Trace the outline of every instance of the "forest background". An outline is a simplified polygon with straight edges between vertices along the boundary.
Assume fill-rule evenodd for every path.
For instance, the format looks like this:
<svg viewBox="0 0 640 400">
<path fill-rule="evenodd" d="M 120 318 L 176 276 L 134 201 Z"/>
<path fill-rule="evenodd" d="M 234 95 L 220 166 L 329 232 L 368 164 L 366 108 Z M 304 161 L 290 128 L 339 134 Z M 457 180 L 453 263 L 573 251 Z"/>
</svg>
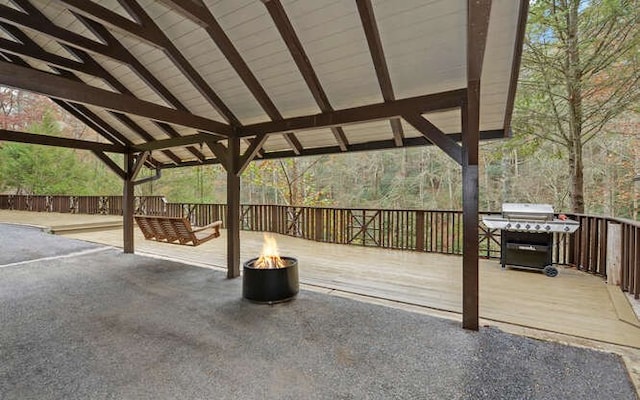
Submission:
<svg viewBox="0 0 640 400">
<path fill-rule="evenodd" d="M 640 167 L 640 7 L 637 0 L 531 0 L 530 10 L 512 126 L 513 138 L 480 143 L 480 210 L 497 212 L 503 202 L 552 203 L 556 210 L 639 219 Z M 251 162 L 241 179 L 241 201 L 245 203 L 372 208 L 461 210 L 461 176 L 459 166 L 433 145 L 426 147 Z M 0 144 L 0 193 L 63 195 L 120 195 L 123 183 L 89 152 L 4 142 Z M 13 89 L 0 87 L 0 128 L 50 134 L 77 139 L 104 141 L 99 135 L 59 108 L 47 98 Z M 135 187 L 138 195 L 163 195 L 171 202 L 222 203 L 226 202 L 226 172 L 216 165 L 163 170 L 162 179 Z"/>
</svg>

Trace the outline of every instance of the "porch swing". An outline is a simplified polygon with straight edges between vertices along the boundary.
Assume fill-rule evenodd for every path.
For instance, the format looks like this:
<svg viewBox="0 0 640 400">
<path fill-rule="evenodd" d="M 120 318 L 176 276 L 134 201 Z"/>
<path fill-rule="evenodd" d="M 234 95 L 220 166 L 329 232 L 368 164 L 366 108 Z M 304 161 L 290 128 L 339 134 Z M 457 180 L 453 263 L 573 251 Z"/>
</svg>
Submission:
<svg viewBox="0 0 640 400">
<path fill-rule="evenodd" d="M 136 223 L 147 240 L 153 240 L 164 243 L 197 246 L 208 241 L 219 237 L 222 225 L 222 221 L 216 221 L 210 224 L 200 227 L 192 227 L 191 223 L 188 217 L 175 217 L 161 216 L 138 215 L 134 216 Z M 202 165 L 200 165 L 198 171 L 198 189 L 200 194 L 201 202 L 203 199 L 203 176 Z M 160 173 L 158 169 L 155 177 L 146 180 L 156 180 L 160 178 Z"/>
</svg>

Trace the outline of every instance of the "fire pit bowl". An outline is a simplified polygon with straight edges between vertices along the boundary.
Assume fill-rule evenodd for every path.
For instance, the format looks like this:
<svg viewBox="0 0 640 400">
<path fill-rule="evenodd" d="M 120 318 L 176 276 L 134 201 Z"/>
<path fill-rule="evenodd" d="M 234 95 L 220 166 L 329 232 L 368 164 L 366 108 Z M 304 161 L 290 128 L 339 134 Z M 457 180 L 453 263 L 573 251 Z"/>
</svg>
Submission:
<svg viewBox="0 0 640 400">
<path fill-rule="evenodd" d="M 279 268 L 266 268 L 256 267 L 257 258 L 250 259 L 243 264 L 243 297 L 253 302 L 273 304 L 288 301 L 294 298 L 297 294 L 299 290 L 298 263 L 297 259 L 290 257 L 281 257 L 284 266 Z"/>
</svg>

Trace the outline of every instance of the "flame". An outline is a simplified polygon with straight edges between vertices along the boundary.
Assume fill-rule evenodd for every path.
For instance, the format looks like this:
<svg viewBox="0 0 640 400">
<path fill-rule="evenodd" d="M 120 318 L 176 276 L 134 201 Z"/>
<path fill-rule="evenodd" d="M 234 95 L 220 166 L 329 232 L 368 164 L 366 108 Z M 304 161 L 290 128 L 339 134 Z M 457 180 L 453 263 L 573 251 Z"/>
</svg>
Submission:
<svg viewBox="0 0 640 400">
<path fill-rule="evenodd" d="M 265 234 L 262 252 L 258 259 L 253 265 L 257 268 L 264 268 L 268 269 L 283 268 L 284 264 L 283 260 L 279 257 L 277 244 L 275 238 L 272 237 Z"/>
</svg>

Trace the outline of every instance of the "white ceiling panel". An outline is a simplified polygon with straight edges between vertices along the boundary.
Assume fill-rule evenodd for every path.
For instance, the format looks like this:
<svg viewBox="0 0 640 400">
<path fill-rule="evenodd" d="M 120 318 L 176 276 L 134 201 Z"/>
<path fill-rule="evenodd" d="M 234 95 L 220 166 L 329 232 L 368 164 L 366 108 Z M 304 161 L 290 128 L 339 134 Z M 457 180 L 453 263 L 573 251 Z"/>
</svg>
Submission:
<svg viewBox="0 0 640 400">
<path fill-rule="evenodd" d="M 462 88 L 466 86 L 466 0 L 407 0 L 402 2 L 392 1 L 375 1 L 374 8 L 393 88 L 397 99 Z"/>
<path fill-rule="evenodd" d="M 319 111 L 313 98 L 286 45 L 276 27 L 265 6 L 260 2 L 253 2 L 233 12 L 228 12 L 222 17 L 218 19 L 219 24 L 223 27 L 236 49 L 241 53 L 244 60 L 280 113 L 285 117 L 305 115 L 311 110 Z"/>
<path fill-rule="evenodd" d="M 389 122 L 385 120 L 377 121 L 343 127 L 349 143 L 363 143 L 384 140 L 393 140 L 393 133 Z"/>
<path fill-rule="evenodd" d="M 324 2 L 296 1 L 290 0 L 282 3 L 295 29 L 315 71 L 332 105 L 336 109 L 353 107 L 382 101 L 381 91 L 375 72 L 365 36 L 355 2 L 346 0 L 328 3 Z"/>
<path fill-rule="evenodd" d="M 338 142 L 336 141 L 335 137 L 330 129 L 317 129 L 313 130 L 309 130 L 297 133 L 296 136 L 299 140 L 303 147 L 307 149 L 312 148 L 332 146 L 338 146 Z"/>
<path fill-rule="evenodd" d="M 36 6 L 46 17 L 56 25 L 60 27 L 68 30 L 85 38 L 102 43 L 102 40 L 98 37 L 89 29 L 58 1 L 40 0 L 36 0 L 31 3 Z"/>
</svg>

